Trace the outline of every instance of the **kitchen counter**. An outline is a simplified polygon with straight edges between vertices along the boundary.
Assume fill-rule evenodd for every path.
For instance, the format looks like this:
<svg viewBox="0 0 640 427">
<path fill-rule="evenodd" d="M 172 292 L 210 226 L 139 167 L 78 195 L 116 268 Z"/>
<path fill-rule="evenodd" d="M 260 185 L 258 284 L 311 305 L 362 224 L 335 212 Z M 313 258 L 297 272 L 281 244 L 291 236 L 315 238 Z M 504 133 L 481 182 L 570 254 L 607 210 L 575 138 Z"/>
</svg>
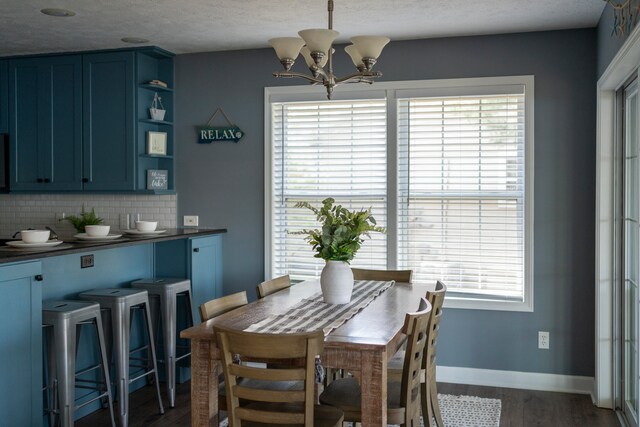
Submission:
<svg viewBox="0 0 640 427">
<path fill-rule="evenodd" d="M 167 229 L 166 233 L 146 236 L 139 236 L 123 234 L 122 238 L 104 242 L 82 241 L 72 238 L 68 240 L 64 239 L 64 243 L 56 247 L 41 249 L 31 249 L 31 250 L 15 248 L 2 244 L 0 247 L 0 264 L 11 263 L 45 258 L 103 249 L 108 249 L 143 244 L 160 242 L 226 233 L 227 229 Z"/>
<path fill-rule="evenodd" d="M 9 247 L 0 242 L 0 290 L 4 304 L 0 316 L 0 413 L 10 417 L 14 426 L 47 425 L 47 415 L 43 416 L 43 353 L 42 301 L 49 300 L 77 299 L 80 293 L 94 289 L 127 288 L 134 280 L 167 277 L 188 279 L 191 283 L 191 317 L 185 304 L 179 304 L 176 317 L 179 331 L 192 325 L 188 318 L 198 319 L 198 307 L 205 302 L 223 295 L 222 263 L 223 255 L 222 241 L 226 229 L 169 229 L 165 233 L 142 237 L 130 236 L 112 241 L 86 243 L 62 237 L 63 243 L 58 246 L 41 250 L 26 250 Z M 95 350 L 94 335 L 82 333 L 78 338 L 78 368 L 94 366 L 99 362 Z M 100 401 L 95 401 L 76 411 L 76 419 L 101 408 Z M 180 383 L 189 379 L 190 371 L 186 360 L 175 373 Z M 130 385 L 131 392 L 146 385 L 146 377 L 140 377 Z M 144 345 L 144 341 L 136 334 L 131 334 L 132 349 Z M 137 325 L 143 324 L 137 312 Z M 188 342 L 180 341 L 180 346 L 188 346 Z"/>
</svg>

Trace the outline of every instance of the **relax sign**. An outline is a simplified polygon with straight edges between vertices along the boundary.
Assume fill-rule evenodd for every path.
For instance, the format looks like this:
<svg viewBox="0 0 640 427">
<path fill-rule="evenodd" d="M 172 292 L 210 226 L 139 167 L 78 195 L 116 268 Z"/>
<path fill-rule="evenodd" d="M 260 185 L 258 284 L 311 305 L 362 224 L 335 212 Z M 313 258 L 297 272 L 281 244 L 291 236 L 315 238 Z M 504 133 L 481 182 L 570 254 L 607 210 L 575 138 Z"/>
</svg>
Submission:
<svg viewBox="0 0 640 427">
<path fill-rule="evenodd" d="M 229 127 L 198 127 L 198 143 L 205 144 L 221 141 L 232 141 L 236 143 L 244 136 L 244 132 L 237 126 Z"/>
</svg>

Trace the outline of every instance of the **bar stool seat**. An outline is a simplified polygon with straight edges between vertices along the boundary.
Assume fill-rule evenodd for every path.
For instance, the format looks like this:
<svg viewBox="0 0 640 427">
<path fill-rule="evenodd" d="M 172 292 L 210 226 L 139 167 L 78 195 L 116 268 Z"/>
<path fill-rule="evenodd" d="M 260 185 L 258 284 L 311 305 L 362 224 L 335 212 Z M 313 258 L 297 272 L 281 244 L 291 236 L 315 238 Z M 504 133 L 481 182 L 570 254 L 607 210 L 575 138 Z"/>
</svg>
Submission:
<svg viewBox="0 0 640 427">
<path fill-rule="evenodd" d="M 127 427 L 128 423 L 129 403 L 129 383 L 152 374 L 155 381 L 159 410 L 162 415 L 164 411 L 160 394 L 157 365 L 150 312 L 148 293 L 144 290 L 124 288 L 109 288 L 105 289 L 97 289 L 81 293 L 79 297 L 84 300 L 96 301 L 102 309 L 106 309 L 103 315 L 110 315 L 111 321 L 104 321 L 105 336 L 113 338 L 108 342 L 107 349 L 113 348 L 113 356 L 115 360 L 116 373 L 115 378 L 119 404 L 118 406 L 120 423 L 121 427 Z M 142 309 L 149 343 L 131 351 L 130 342 L 131 314 L 134 309 Z M 144 350 L 148 350 L 150 354 L 150 363 L 146 363 L 144 366 L 136 365 L 136 367 L 145 369 L 143 373 L 133 378 L 129 377 L 131 355 Z M 111 350 L 106 352 L 111 355 Z"/>
<path fill-rule="evenodd" d="M 157 318 L 161 318 L 163 341 L 163 358 L 157 361 L 165 365 L 167 391 L 170 407 L 175 407 L 176 362 L 190 356 L 190 350 L 176 357 L 178 329 L 177 321 L 178 313 L 178 297 L 184 297 L 184 303 L 187 314 L 187 328 L 194 325 L 191 294 L 191 280 L 180 278 L 155 278 L 135 281 L 131 284 L 132 288 L 146 290 L 150 297 L 152 317 L 152 323 L 156 332 L 160 323 Z"/>
<path fill-rule="evenodd" d="M 55 416 L 59 415 L 61 426 L 73 426 L 75 410 L 99 399 L 107 399 L 108 406 L 110 413 L 112 426 L 115 427 L 115 420 L 114 416 L 107 356 L 102 324 L 100 307 L 98 303 L 70 300 L 51 300 L 42 302 L 42 320 L 47 340 L 48 383 L 46 388 L 54 390 L 50 399 L 50 424 L 55 426 Z M 100 356 L 100 363 L 76 373 L 77 340 L 80 328 L 88 323 L 95 326 Z M 97 390 L 99 395 L 76 406 L 75 393 L 75 387 Z M 83 375 L 93 371 L 102 367 L 102 381 L 79 378 Z"/>
</svg>

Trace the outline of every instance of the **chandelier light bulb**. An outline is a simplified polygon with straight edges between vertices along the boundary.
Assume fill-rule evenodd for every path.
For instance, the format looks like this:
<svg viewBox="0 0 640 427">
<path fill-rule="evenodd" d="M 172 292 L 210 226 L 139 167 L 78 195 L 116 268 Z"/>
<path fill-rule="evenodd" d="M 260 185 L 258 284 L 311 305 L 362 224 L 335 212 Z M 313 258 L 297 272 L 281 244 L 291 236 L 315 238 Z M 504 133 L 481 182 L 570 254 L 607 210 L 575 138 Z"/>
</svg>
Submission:
<svg viewBox="0 0 640 427">
<path fill-rule="evenodd" d="M 328 52 L 333 42 L 338 36 L 340 32 L 328 29 L 308 29 L 297 32 L 304 40 L 310 52 L 321 52 L 325 53 Z"/>
<path fill-rule="evenodd" d="M 298 37 L 281 37 L 277 38 L 273 38 L 268 41 L 270 45 L 274 48 L 277 56 L 281 61 L 285 59 L 294 60 L 298 57 L 301 49 L 304 45 L 304 40 Z"/>
<path fill-rule="evenodd" d="M 357 50 L 363 58 L 368 58 L 377 59 L 380 55 L 383 49 L 390 41 L 389 37 L 375 36 L 356 36 L 351 38 L 352 43 L 353 43 Z"/>
</svg>

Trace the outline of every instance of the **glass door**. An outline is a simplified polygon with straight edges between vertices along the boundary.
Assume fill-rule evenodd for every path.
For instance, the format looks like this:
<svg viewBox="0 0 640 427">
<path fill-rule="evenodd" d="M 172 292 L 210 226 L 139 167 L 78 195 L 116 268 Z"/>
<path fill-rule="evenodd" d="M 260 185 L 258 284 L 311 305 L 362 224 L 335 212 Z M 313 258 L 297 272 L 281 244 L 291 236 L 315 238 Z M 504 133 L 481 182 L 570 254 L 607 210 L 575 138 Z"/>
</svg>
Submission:
<svg viewBox="0 0 640 427">
<path fill-rule="evenodd" d="M 640 234 L 640 193 L 638 126 L 638 84 L 635 80 L 625 88 L 623 94 L 622 134 L 623 172 L 624 178 L 623 182 L 622 203 L 623 207 L 621 270 L 623 278 L 619 295 L 620 320 L 620 363 L 619 370 L 621 383 L 619 405 L 628 426 L 638 427 L 638 403 L 639 375 L 638 331 L 639 294 Z"/>
</svg>

